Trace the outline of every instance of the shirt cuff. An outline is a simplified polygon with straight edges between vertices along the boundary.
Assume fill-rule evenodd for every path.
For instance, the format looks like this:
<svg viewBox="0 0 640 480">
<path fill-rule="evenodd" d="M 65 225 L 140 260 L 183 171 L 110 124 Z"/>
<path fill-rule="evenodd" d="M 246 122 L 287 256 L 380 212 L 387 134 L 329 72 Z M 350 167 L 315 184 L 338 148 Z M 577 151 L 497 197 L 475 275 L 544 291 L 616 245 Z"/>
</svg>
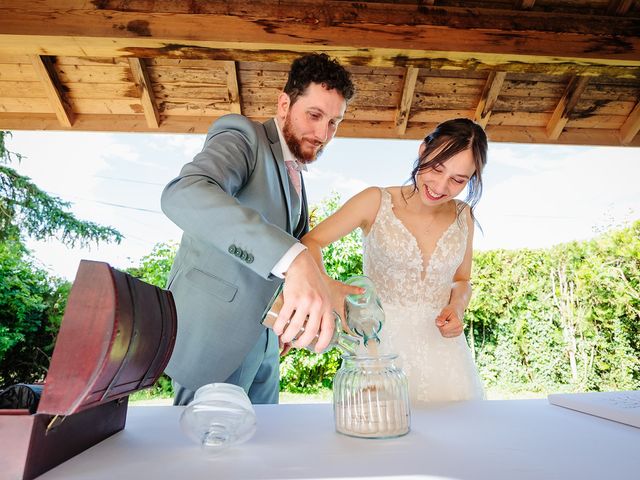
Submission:
<svg viewBox="0 0 640 480">
<path fill-rule="evenodd" d="M 284 278 L 284 275 L 292 263 L 299 254 L 308 248 L 303 244 L 299 242 L 292 245 L 289 249 L 271 270 L 271 274 L 279 278 Z"/>
</svg>

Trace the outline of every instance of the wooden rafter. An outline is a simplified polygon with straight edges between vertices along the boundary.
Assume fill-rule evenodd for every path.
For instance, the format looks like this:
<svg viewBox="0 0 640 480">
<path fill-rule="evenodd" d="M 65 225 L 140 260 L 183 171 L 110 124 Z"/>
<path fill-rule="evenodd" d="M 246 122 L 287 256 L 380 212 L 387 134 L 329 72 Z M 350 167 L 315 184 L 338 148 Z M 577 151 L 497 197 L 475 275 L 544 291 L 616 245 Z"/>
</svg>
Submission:
<svg viewBox="0 0 640 480">
<path fill-rule="evenodd" d="M 198 7 L 198 15 L 192 14 L 191 2 L 150 2 L 146 0 L 86 2 L 67 2 L 74 6 L 59 6 L 57 1 L 24 2 L 20 0 L 6 0 L 0 6 L 0 32 L 13 40 L 14 51 L 25 51 L 39 43 L 51 56 L 66 48 L 99 46 L 106 57 L 117 51 L 122 55 L 144 57 L 156 55 L 141 54 L 148 49 L 154 49 L 156 54 L 214 58 L 215 50 L 236 50 L 241 42 L 251 52 L 287 51 L 303 42 L 311 51 L 320 45 L 329 50 L 359 49 L 361 57 L 375 63 L 379 49 L 400 57 L 407 48 L 407 37 L 411 37 L 411 50 L 439 52 L 474 52 L 473 58 L 490 62 L 498 55 L 512 61 L 522 60 L 521 56 L 536 56 L 538 61 L 599 60 L 637 63 L 640 40 L 636 19 L 620 17 L 615 24 L 596 21 L 592 16 L 559 12 L 529 11 L 525 17 L 519 10 L 429 6 L 404 3 L 365 3 L 325 0 L 315 1 L 289 0 L 284 9 L 276 2 L 259 1 L 251 2 L 208 1 Z"/>
<path fill-rule="evenodd" d="M 78 114 L 74 123 L 73 130 L 99 131 L 159 132 L 176 133 L 206 133 L 213 119 L 209 116 L 193 117 L 168 117 L 163 121 L 158 129 L 150 129 L 141 115 L 119 115 L 115 117 L 107 114 L 99 115 Z M 500 142 L 533 143 L 550 143 L 545 127 L 489 125 L 486 130 L 491 141 Z M 600 129 L 567 128 L 554 143 L 572 145 L 620 145 L 620 130 Z M 59 123 L 54 114 L 38 114 L 26 119 L 23 114 L 0 113 L 0 125 L 9 130 L 61 130 Z M 346 121 L 340 123 L 338 134 L 344 137 L 363 137 L 362 132 L 366 132 L 366 138 L 397 138 L 395 130 L 385 123 L 376 122 Z M 437 123 L 433 122 L 409 124 L 403 139 L 424 139 L 424 132 L 436 127 Z M 627 146 L 640 147 L 640 136 L 636 135 Z"/>
<path fill-rule="evenodd" d="M 136 84 L 140 90 L 140 97 L 147 125 L 151 128 L 157 129 L 160 124 L 160 117 L 154 96 L 151 83 L 144 61 L 138 58 L 128 58 L 129 62 L 134 79 Z"/>
<path fill-rule="evenodd" d="M 48 100 L 60 124 L 66 127 L 72 127 L 74 120 L 74 113 L 71 105 L 63 90 L 62 85 L 58 78 L 51 58 L 37 55 L 31 55 L 30 59 L 34 69 L 42 84 L 47 95 Z"/>
<path fill-rule="evenodd" d="M 398 135 L 402 136 L 405 133 L 413 100 L 415 87 L 419 72 L 419 68 L 407 67 L 405 74 L 404 82 L 400 104 L 396 113 L 395 124 Z"/>
<path fill-rule="evenodd" d="M 607 9 L 607 14 L 612 15 L 618 16 L 622 16 L 627 14 L 631 6 L 634 4 L 635 0 L 610 0 Z"/>
<path fill-rule="evenodd" d="M 551 118 L 546 128 L 548 137 L 553 140 L 557 140 L 569 119 L 570 114 L 574 108 L 585 89 L 589 79 L 588 77 L 573 76 L 571 79 L 563 95 L 555 109 Z"/>
<path fill-rule="evenodd" d="M 38 0 L 34 2 L 3 0 L 0 4 L 0 129 L 18 129 L 169 132 L 205 132 L 213 120 L 232 111 L 259 122 L 275 115 L 275 99 L 285 83 L 290 63 L 304 53 L 323 51 L 349 68 L 357 91 L 348 108 L 337 135 L 364 138 L 418 138 L 442 121 L 456 117 L 475 118 L 487 131 L 492 141 L 598 145 L 640 145 L 637 125 L 640 78 L 640 10 L 626 0 L 590 2 L 586 0 L 500 0 L 446 1 L 368 0 L 360 2 L 341 0 L 252 0 L 209 0 L 202 2 L 131 0 Z M 50 56 L 48 84 L 55 83 L 59 100 L 51 101 L 34 69 L 32 57 Z"/>
<path fill-rule="evenodd" d="M 488 77 L 475 113 L 474 120 L 484 128 L 485 128 L 491 115 L 495 102 L 499 94 L 506 76 L 506 72 L 491 72 Z"/>
<path fill-rule="evenodd" d="M 534 4 L 535 4 L 535 0 L 516 0 L 516 8 L 522 10 L 528 10 L 532 9 Z"/>
<path fill-rule="evenodd" d="M 236 63 L 232 61 L 224 61 L 224 67 L 227 77 L 228 99 L 230 106 L 230 111 L 233 113 L 242 114 L 240 95 L 236 69 Z"/>
<path fill-rule="evenodd" d="M 621 140 L 623 144 L 630 144 L 636 136 L 640 128 L 640 100 L 634 108 L 630 114 L 621 128 L 620 132 Z"/>
<path fill-rule="evenodd" d="M 317 47 L 304 44 L 295 48 L 279 46 L 215 42 L 200 42 L 196 44 L 178 44 L 146 38 L 140 39 L 113 39 L 109 41 L 99 38 L 88 37 L 76 38 L 63 38 L 47 36 L 21 36 L 0 34 L 0 56 L 15 56 L 39 53 L 56 56 L 114 58 L 134 56 L 146 58 L 161 57 L 165 58 L 215 60 L 243 62 L 268 62 L 289 64 L 303 53 L 317 51 Z M 323 46 L 322 50 L 342 63 L 368 66 L 372 68 L 413 67 L 429 70 L 459 71 L 472 70 L 477 72 L 499 70 L 509 73 L 525 74 L 600 76 L 625 79 L 640 79 L 640 54 L 637 61 L 573 60 L 569 59 L 540 57 L 526 57 L 519 55 L 506 55 L 428 50 L 373 48 L 364 49 Z"/>
</svg>

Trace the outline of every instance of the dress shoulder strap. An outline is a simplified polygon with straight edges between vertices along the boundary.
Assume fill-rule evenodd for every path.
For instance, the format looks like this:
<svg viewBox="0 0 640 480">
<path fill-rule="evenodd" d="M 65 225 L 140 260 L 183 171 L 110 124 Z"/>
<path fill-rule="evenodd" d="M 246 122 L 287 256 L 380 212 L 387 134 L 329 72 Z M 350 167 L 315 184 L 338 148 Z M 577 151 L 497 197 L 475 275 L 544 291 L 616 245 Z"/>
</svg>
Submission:
<svg viewBox="0 0 640 480">
<path fill-rule="evenodd" d="M 456 211 L 456 219 L 454 220 L 462 230 L 467 231 L 468 229 L 468 223 L 470 216 L 470 211 L 467 203 L 463 201 L 458 199 L 454 199 Z"/>
<path fill-rule="evenodd" d="M 386 214 L 392 212 L 393 206 L 393 198 L 391 192 L 385 187 L 381 187 L 381 200 L 378 215 L 382 212 Z"/>
<path fill-rule="evenodd" d="M 378 228 L 381 222 L 386 223 L 387 220 L 392 208 L 392 198 L 390 192 L 384 187 L 377 187 L 380 191 L 381 195 L 380 204 L 377 211 L 376 216 L 370 229 Z"/>
</svg>

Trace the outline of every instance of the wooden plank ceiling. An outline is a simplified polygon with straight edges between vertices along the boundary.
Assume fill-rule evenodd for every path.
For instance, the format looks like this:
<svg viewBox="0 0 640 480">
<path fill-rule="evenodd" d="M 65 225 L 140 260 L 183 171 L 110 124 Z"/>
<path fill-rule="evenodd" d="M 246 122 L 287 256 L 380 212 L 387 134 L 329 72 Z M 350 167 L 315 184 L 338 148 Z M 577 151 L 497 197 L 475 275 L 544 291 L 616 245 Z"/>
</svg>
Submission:
<svg viewBox="0 0 640 480">
<path fill-rule="evenodd" d="M 342 136 L 376 138 L 418 138 L 440 121 L 459 116 L 472 118 L 486 126 L 491 141 L 640 146 L 640 2 L 631 0 L 582 0 L 372 1 L 286 0 L 282 1 L 78 0 L 3 0 L 0 4 L 0 128 L 10 130 L 79 130 L 141 132 L 205 132 L 213 119 L 233 111 L 261 121 L 274 115 L 277 94 L 283 86 L 290 61 L 304 52 L 325 51 L 347 65 L 359 90 L 338 133 Z"/>
</svg>

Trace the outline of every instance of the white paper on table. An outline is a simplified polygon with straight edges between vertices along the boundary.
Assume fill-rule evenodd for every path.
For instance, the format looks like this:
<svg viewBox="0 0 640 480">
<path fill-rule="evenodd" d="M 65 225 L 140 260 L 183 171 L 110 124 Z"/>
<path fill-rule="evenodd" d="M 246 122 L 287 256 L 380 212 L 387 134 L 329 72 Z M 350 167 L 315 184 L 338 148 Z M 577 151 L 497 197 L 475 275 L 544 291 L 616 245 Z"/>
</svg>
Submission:
<svg viewBox="0 0 640 480">
<path fill-rule="evenodd" d="M 567 408 L 640 428 L 640 391 L 617 391 L 615 392 L 591 392 L 567 394 L 548 394 L 548 400 L 551 404 Z"/>
</svg>

